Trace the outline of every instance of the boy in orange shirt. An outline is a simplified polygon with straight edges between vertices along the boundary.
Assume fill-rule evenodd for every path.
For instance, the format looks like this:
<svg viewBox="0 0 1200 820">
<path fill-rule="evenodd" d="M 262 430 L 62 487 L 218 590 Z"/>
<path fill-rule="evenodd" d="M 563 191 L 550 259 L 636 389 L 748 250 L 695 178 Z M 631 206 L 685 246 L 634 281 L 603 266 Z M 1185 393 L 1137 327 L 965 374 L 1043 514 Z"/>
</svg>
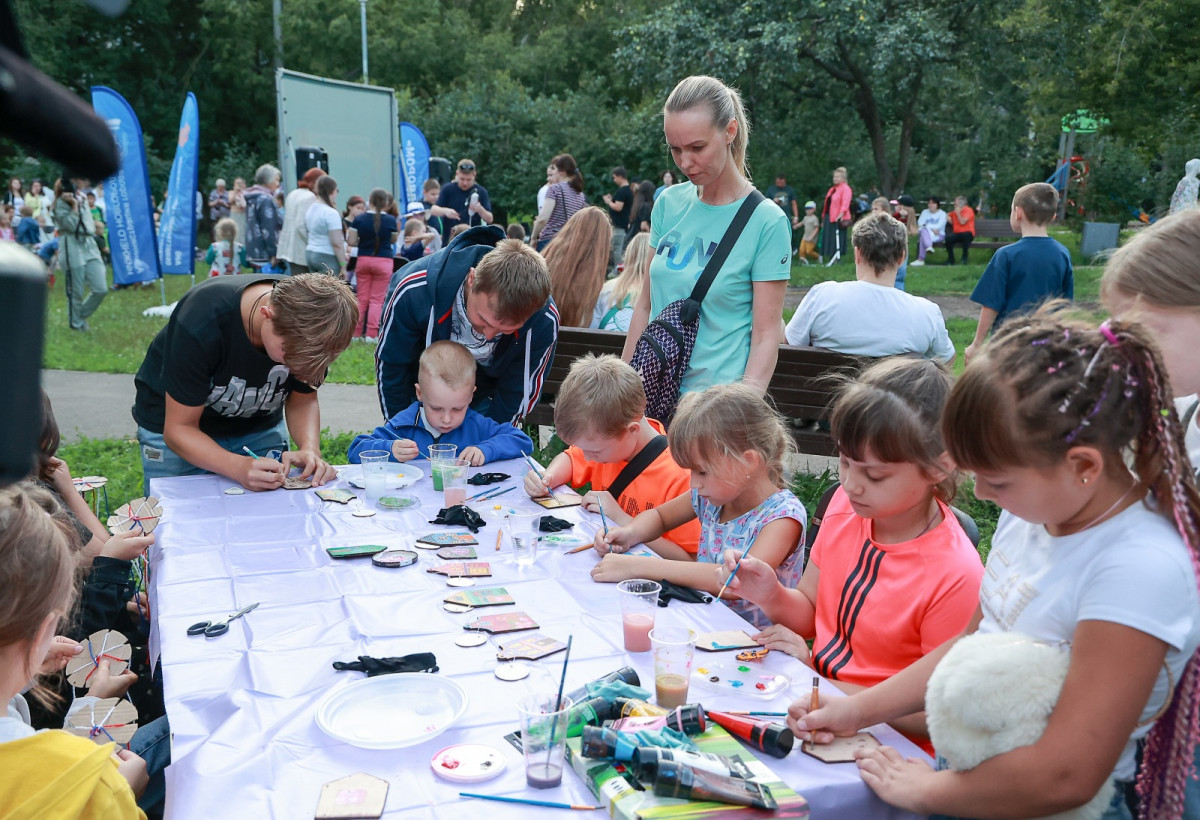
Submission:
<svg viewBox="0 0 1200 820">
<path fill-rule="evenodd" d="M 525 476 L 525 489 L 532 499 L 547 496 L 552 488 L 565 484 L 577 487 L 591 483 L 591 491 L 584 497 L 584 506 L 595 513 L 602 506 L 611 526 L 624 526 L 640 513 L 690 491 L 690 473 L 676 464 L 668 449 L 662 424 L 645 416 L 646 398 L 642 381 L 634 369 L 614 355 L 585 355 L 572 364 L 555 401 L 555 432 L 571 446 L 554 458 L 542 477 L 531 471 Z M 699 520 L 693 520 L 646 545 L 665 558 L 695 560 L 700 532 Z"/>
</svg>

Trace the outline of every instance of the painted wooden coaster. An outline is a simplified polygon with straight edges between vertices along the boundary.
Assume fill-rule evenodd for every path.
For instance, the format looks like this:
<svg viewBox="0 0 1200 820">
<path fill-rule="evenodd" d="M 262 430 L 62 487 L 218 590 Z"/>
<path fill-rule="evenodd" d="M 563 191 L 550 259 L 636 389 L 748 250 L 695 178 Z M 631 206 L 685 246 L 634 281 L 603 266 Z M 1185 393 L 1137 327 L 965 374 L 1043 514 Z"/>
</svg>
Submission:
<svg viewBox="0 0 1200 820">
<path fill-rule="evenodd" d="M 243 495 L 246 491 L 241 487 L 236 486 L 232 486 L 224 489 L 224 494 L 229 495 Z"/>
<path fill-rule="evenodd" d="M 499 751 L 489 746 L 478 744 L 460 744 L 443 749 L 433 756 L 431 763 L 432 769 L 437 776 L 453 782 L 466 783 L 482 782 L 499 776 L 506 768 L 506 760 Z"/>
<path fill-rule="evenodd" d="M 341 488 L 323 488 L 315 490 L 316 495 L 324 501 L 335 503 L 346 504 L 357 498 L 356 494 L 348 490 Z"/>
<path fill-rule="evenodd" d="M 497 660 L 535 660 L 564 651 L 567 647 L 567 643 L 545 636 L 529 636 L 508 643 L 502 646 L 497 654 Z"/>
<path fill-rule="evenodd" d="M 400 568 L 412 565 L 418 561 L 419 557 L 417 553 L 409 550 L 394 549 L 382 552 L 376 555 L 372 556 L 372 563 L 377 566 L 387 568 Z"/>
<path fill-rule="evenodd" d="M 467 632 L 455 638 L 455 644 L 460 647 L 465 648 L 469 648 L 482 645 L 487 642 L 487 638 L 484 634 L 477 632 Z"/>
<path fill-rule="evenodd" d="M 469 578 L 463 577 L 451 577 L 447 579 L 447 586 L 458 588 L 467 588 L 475 586 L 475 581 Z"/>
<path fill-rule="evenodd" d="M 477 630 L 495 634 L 537 629 L 538 625 L 530 616 L 522 612 L 506 612 L 481 616 L 465 625 L 463 629 Z"/>
<path fill-rule="evenodd" d="M 736 656 L 737 660 L 744 661 L 756 661 L 764 659 L 771 650 L 762 646 L 758 648 L 741 652 Z"/>
<path fill-rule="evenodd" d="M 531 669 L 527 664 L 518 661 L 516 662 L 507 662 L 498 664 L 494 673 L 496 678 L 509 682 L 519 681 L 529 676 Z"/>
<path fill-rule="evenodd" d="M 471 560 L 479 558 L 476 551 L 472 546 L 453 546 L 438 548 L 435 554 L 440 558 L 451 561 L 458 560 Z"/>
<path fill-rule="evenodd" d="M 71 734 L 91 739 L 102 745 L 113 741 L 123 747 L 128 745 L 138 727 L 138 712 L 133 703 L 128 700 L 115 698 L 99 699 L 85 705 L 68 715 L 63 728 Z"/>
<path fill-rule="evenodd" d="M 754 649 L 760 647 L 744 630 L 725 630 L 705 633 L 698 636 L 696 644 L 696 649 L 709 652 L 732 650 Z"/>
<path fill-rule="evenodd" d="M 444 598 L 445 602 L 474 607 L 496 606 L 516 603 L 514 599 L 505 588 L 488 588 L 454 593 Z"/>
<path fill-rule="evenodd" d="M 435 549 L 446 546 L 473 546 L 479 543 L 473 534 L 461 532 L 436 532 L 427 534 L 417 539 L 416 543 L 419 548 L 430 549 Z"/>
<path fill-rule="evenodd" d="M 116 533 L 129 531 L 138 528 L 145 534 L 151 534 L 158 524 L 163 510 L 157 498 L 151 496 L 135 499 L 124 505 L 108 518 L 107 524 L 111 532 Z"/>
<path fill-rule="evenodd" d="M 65 671 L 69 683 L 78 688 L 84 688 L 91 683 L 101 660 L 108 660 L 110 664 L 110 675 L 116 676 L 128 669 L 132 651 L 129 642 L 123 634 L 113 630 L 101 630 L 91 634 L 84 642 L 84 651 L 70 660 L 67 665 Z"/>
<path fill-rule="evenodd" d="M 93 475 L 75 478 L 72 479 L 75 489 L 80 493 L 84 493 L 104 487 L 109 482 L 106 477 Z"/>
<path fill-rule="evenodd" d="M 322 788 L 315 815 L 316 820 L 345 820 L 349 818 L 377 818 L 382 816 L 389 788 L 389 782 L 369 774 L 360 772 L 326 783 Z"/>
<path fill-rule="evenodd" d="M 282 488 L 289 490 L 303 490 L 312 488 L 312 482 L 308 479 L 298 476 L 289 476 L 283 481 Z"/>
<path fill-rule="evenodd" d="M 427 569 L 427 572 L 449 576 L 468 577 L 490 577 L 492 573 L 489 562 L 453 562 L 438 565 Z"/>
</svg>

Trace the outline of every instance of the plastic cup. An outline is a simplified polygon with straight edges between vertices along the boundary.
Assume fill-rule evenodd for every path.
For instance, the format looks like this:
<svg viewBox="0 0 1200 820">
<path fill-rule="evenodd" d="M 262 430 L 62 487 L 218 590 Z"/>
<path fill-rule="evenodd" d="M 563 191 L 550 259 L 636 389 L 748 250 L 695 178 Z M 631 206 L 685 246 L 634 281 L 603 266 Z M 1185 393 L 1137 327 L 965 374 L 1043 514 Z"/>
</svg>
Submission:
<svg viewBox="0 0 1200 820">
<path fill-rule="evenodd" d="M 653 628 L 649 634 L 654 654 L 656 701 L 662 708 L 673 709 L 686 703 L 694 657 L 694 651 L 698 636 L 696 632 L 684 627 Z"/>
<path fill-rule="evenodd" d="M 375 504 L 384 495 L 386 488 L 386 477 L 390 453 L 385 450 L 370 450 L 362 452 L 360 458 L 364 478 L 365 500 L 368 504 Z"/>
<path fill-rule="evenodd" d="M 443 483 L 441 465 L 446 462 L 453 462 L 457 457 L 457 445 L 449 444 L 431 444 L 428 449 L 428 454 L 434 491 L 443 491 Z"/>
<path fill-rule="evenodd" d="M 559 704 L 557 693 L 530 694 L 518 702 L 527 785 L 538 790 L 560 786 L 564 765 L 564 754 L 568 731 L 568 712 L 572 705 L 571 698 L 564 696 Z"/>
<path fill-rule="evenodd" d="M 444 496 L 444 507 L 448 508 L 457 505 L 462 505 L 466 501 L 470 465 L 469 461 L 462 459 L 454 459 L 456 460 L 439 462 L 441 473 Z"/>
<path fill-rule="evenodd" d="M 514 560 L 520 566 L 531 566 L 536 562 L 540 533 L 541 515 L 509 515 L 506 520 L 513 549 Z"/>
<path fill-rule="evenodd" d="M 662 588 L 660 583 L 644 579 L 628 579 L 617 584 L 620 597 L 625 649 L 630 652 L 649 652 L 652 647 L 649 635 L 654 626 L 659 596 Z"/>
</svg>

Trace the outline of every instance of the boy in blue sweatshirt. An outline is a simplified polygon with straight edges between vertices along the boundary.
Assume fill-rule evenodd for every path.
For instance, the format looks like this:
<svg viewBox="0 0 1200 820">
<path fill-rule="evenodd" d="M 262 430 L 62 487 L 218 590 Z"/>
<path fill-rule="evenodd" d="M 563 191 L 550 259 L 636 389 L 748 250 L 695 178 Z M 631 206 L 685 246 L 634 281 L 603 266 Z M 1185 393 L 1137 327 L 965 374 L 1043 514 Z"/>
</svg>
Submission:
<svg viewBox="0 0 1200 820">
<path fill-rule="evenodd" d="M 419 359 L 415 402 L 371 433 L 357 436 L 350 447 L 348 456 L 350 463 L 359 463 L 361 453 L 370 450 L 389 450 L 392 460 L 403 462 L 427 457 L 429 444 L 457 444 L 459 458 L 467 460 L 475 467 L 493 461 L 515 458 L 532 452 L 532 440 L 519 428 L 490 419 L 470 408 L 475 389 L 475 361 L 470 351 L 458 342 L 443 340 L 435 342 L 423 351 Z"/>
</svg>

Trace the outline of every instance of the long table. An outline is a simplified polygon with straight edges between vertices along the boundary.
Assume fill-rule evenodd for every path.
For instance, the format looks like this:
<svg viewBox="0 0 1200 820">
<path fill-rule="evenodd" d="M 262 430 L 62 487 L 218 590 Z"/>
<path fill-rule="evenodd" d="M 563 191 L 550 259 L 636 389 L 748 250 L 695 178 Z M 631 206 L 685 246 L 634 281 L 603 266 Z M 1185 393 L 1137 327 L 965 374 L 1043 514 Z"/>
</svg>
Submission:
<svg viewBox="0 0 1200 820">
<path fill-rule="evenodd" d="M 489 609 L 457 614 L 442 610 L 442 598 L 456 590 L 426 569 L 444 560 L 422 549 L 420 564 L 400 569 L 375 568 L 369 559 L 332 560 L 325 548 L 369 543 L 408 548 L 424 533 L 460 529 L 430 524 L 442 502 L 428 476 L 403 492 L 417 496 L 421 507 L 363 518 L 351 515 L 356 506 L 322 502 L 312 490 L 226 495 L 233 482 L 215 475 L 152 480 L 151 488 L 164 510 L 150 564 L 151 650 L 161 663 L 174 762 L 167 770 L 167 818 L 312 818 L 323 783 L 361 770 L 390 781 L 385 818 L 529 817 L 534 808 L 460 800 L 459 789 L 580 804 L 599 804 L 579 777 L 567 771 L 559 788 L 539 792 L 526 788 L 521 757 L 502 737 L 517 727 L 516 701 L 529 692 L 556 688 L 563 655 L 532 662 L 533 674 L 518 683 L 497 680 L 494 645 L 460 648 L 454 642 L 466 622 Z M 497 523 L 490 520 L 478 536 L 479 560 L 490 562 L 493 575 L 476 586 L 504 586 L 541 627 L 537 634 L 574 639 L 567 678 L 568 690 L 629 664 L 653 690 L 652 655 L 624 651 L 616 585 L 593 583 L 588 572 L 597 559 L 593 550 L 573 555 L 543 547 L 533 567 L 515 565 L 507 533 L 496 552 Z M 316 724 L 317 707 L 329 692 L 364 675 L 333 670 L 331 663 L 363 656 L 387 657 L 427 651 L 435 653 L 442 674 L 460 683 L 470 697 L 466 715 L 442 735 L 410 748 L 383 751 L 359 748 L 330 738 Z M 762 759 L 810 803 L 813 818 L 887 818 L 908 816 L 881 803 L 862 783 L 854 764 L 827 765 L 795 750 L 786 760 Z M 499 778 L 469 788 L 442 780 L 432 773 L 429 761 L 438 750 L 457 743 L 483 743 L 502 751 L 509 765 Z M 688 700 L 716 709 L 785 710 L 790 700 L 809 692 L 813 671 L 794 659 L 774 651 L 763 662 L 767 670 L 791 676 L 790 690 L 770 700 L 727 691 L 694 688 Z M 674 602 L 658 612 L 658 622 L 686 625 L 700 631 L 753 628 L 722 604 L 699 605 Z M 228 614 L 257 601 L 261 605 L 217 638 L 190 637 L 185 630 L 194 622 Z M 509 473 L 517 489 L 495 500 L 522 511 L 543 512 L 520 491 L 522 461 L 489 464 L 487 470 Z M 578 507 L 552 512 L 575 523 L 576 532 L 595 533 L 600 519 Z M 885 725 L 870 731 L 906 756 L 923 756 L 922 751 Z M 822 693 L 835 693 L 833 684 L 822 683 Z M 342 478 L 330 486 L 352 488 Z"/>
</svg>

